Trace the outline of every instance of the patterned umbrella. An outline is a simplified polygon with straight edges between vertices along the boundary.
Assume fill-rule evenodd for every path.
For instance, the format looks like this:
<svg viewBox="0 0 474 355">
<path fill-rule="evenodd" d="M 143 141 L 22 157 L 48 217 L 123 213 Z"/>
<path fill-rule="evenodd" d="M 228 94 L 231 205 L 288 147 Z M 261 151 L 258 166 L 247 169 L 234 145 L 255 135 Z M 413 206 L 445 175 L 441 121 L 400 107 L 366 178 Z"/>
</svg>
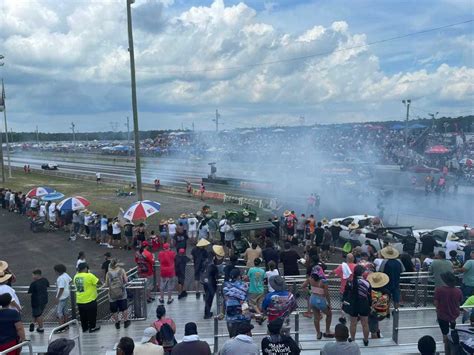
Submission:
<svg viewBox="0 0 474 355">
<path fill-rule="evenodd" d="M 127 219 L 131 221 L 136 220 L 143 220 L 152 215 L 159 212 L 160 208 L 160 203 L 154 201 L 148 200 L 142 200 L 144 201 L 139 201 L 131 205 L 126 211 L 123 216 L 126 220 Z"/>
<path fill-rule="evenodd" d="M 74 210 L 72 211 L 84 209 L 91 204 L 90 203 L 89 201 L 83 197 L 79 196 L 75 196 L 73 197 L 67 198 L 62 201 L 58 204 L 57 209 L 60 211 L 67 211 Z"/>
<path fill-rule="evenodd" d="M 64 198 L 64 194 L 58 192 L 55 192 L 48 194 L 41 197 L 42 200 L 45 201 L 52 201 L 59 200 Z"/>
<path fill-rule="evenodd" d="M 52 188 L 48 187 L 37 187 L 31 190 L 27 193 L 27 197 L 40 197 L 51 193 L 56 191 Z"/>
</svg>

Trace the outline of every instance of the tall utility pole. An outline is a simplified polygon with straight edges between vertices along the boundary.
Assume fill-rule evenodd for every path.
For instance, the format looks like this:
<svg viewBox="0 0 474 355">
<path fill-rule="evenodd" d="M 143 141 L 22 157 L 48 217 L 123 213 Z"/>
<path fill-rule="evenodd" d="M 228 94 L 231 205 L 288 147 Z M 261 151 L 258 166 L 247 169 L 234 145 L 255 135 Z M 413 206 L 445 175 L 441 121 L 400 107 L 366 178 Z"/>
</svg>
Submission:
<svg viewBox="0 0 474 355">
<path fill-rule="evenodd" d="M 213 122 L 217 123 L 216 124 L 216 132 L 218 132 L 219 128 L 219 119 L 221 115 L 219 114 L 217 109 L 216 108 L 215 119 L 213 119 Z"/>
<path fill-rule="evenodd" d="M 130 133 L 130 121 L 128 115 L 126 119 L 126 124 L 125 124 L 127 128 L 127 143 L 129 148 L 128 152 L 128 156 L 132 155 L 131 154 L 131 150 Z"/>
<path fill-rule="evenodd" d="M 73 139 L 73 143 L 74 147 L 76 146 L 76 142 L 75 129 L 76 126 L 75 126 L 74 122 L 71 122 L 71 127 Z"/>
<path fill-rule="evenodd" d="M 2 182 L 5 183 L 5 168 L 4 164 L 3 147 L 3 134 L 0 128 L 0 156 L 1 168 L 2 178 Z"/>
<path fill-rule="evenodd" d="M 135 66 L 134 52 L 133 37 L 132 22 L 131 9 L 131 4 L 135 2 L 135 0 L 127 0 L 127 14 L 128 36 L 130 60 L 131 80 L 132 102 L 134 132 L 135 154 L 135 161 L 136 165 L 135 170 L 136 175 L 137 195 L 138 200 L 143 200 L 142 181 L 141 175 L 140 154 L 140 143 L 139 136 L 138 115 L 136 89 Z"/>
<path fill-rule="evenodd" d="M 3 109 L 4 117 L 5 135 L 6 139 L 7 157 L 8 164 L 9 178 L 12 178 L 11 167 L 10 151 L 9 147 L 8 130 L 7 124 L 6 107 L 6 97 L 5 92 L 3 78 L 2 81 L 2 91 Z"/>
<path fill-rule="evenodd" d="M 39 135 L 38 126 L 36 126 L 36 138 L 38 147 L 38 149 L 40 145 L 39 142 Z"/>
<path fill-rule="evenodd" d="M 405 126 L 405 157 L 408 158 L 408 130 L 409 114 L 409 110 L 411 102 L 410 98 L 405 100 L 402 100 L 402 102 L 406 107 L 407 108 Z"/>
</svg>

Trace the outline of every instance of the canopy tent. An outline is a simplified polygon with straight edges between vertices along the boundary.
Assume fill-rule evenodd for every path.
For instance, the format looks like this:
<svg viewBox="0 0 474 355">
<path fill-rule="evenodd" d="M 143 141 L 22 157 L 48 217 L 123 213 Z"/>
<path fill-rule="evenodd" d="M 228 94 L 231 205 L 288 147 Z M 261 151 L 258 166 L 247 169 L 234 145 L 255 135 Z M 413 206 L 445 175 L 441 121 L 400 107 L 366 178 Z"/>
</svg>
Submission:
<svg viewBox="0 0 474 355">
<path fill-rule="evenodd" d="M 422 124 L 416 123 L 409 126 L 410 129 L 422 129 L 428 127 Z"/>
<path fill-rule="evenodd" d="M 395 124 L 391 126 L 390 129 L 393 130 L 400 130 L 405 128 L 405 126 L 401 124 Z"/>
<path fill-rule="evenodd" d="M 436 145 L 431 147 L 424 152 L 427 154 L 445 154 L 451 151 L 443 145 Z"/>
</svg>

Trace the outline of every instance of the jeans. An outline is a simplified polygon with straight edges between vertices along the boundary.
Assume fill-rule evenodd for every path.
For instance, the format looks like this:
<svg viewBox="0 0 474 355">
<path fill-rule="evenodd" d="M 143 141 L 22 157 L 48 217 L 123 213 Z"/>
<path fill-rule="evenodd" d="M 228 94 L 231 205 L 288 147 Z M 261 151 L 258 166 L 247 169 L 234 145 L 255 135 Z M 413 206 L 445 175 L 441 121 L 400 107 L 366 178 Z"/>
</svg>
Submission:
<svg viewBox="0 0 474 355">
<path fill-rule="evenodd" d="M 88 303 L 82 304 L 78 304 L 78 308 L 81 322 L 81 326 L 84 333 L 88 330 L 96 328 L 97 310 L 97 304 L 96 300 L 93 301 Z"/>
<path fill-rule="evenodd" d="M 211 312 L 212 305 L 216 290 L 213 286 L 208 284 L 204 284 L 204 288 L 205 296 L 204 294 L 205 306 L 204 314 L 206 317 L 210 316 Z"/>
</svg>

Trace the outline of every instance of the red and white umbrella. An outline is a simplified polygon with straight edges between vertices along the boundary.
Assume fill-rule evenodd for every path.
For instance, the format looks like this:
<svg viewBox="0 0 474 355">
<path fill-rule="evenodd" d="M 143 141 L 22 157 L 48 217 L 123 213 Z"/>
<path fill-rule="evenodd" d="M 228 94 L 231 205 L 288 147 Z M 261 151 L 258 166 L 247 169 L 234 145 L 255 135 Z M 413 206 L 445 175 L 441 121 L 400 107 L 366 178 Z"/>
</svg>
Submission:
<svg viewBox="0 0 474 355">
<path fill-rule="evenodd" d="M 48 187 L 36 187 L 29 191 L 26 196 L 31 198 L 32 197 L 39 197 L 47 195 L 56 191 L 52 188 Z"/>
<path fill-rule="evenodd" d="M 84 209 L 91 204 L 90 203 L 89 201 L 83 197 L 79 196 L 75 196 L 73 197 L 67 198 L 62 201 L 58 204 L 57 209 L 60 211 L 69 211 L 73 210 L 74 211 Z"/>
<path fill-rule="evenodd" d="M 136 220 L 143 220 L 154 214 L 159 212 L 161 205 L 157 202 L 149 200 L 144 200 L 142 201 L 138 201 L 131 205 L 124 213 L 123 218 L 131 221 Z"/>
<path fill-rule="evenodd" d="M 445 154 L 451 151 L 443 145 L 436 145 L 434 146 L 433 146 L 427 150 L 426 149 L 425 153 L 430 154 Z"/>
</svg>

